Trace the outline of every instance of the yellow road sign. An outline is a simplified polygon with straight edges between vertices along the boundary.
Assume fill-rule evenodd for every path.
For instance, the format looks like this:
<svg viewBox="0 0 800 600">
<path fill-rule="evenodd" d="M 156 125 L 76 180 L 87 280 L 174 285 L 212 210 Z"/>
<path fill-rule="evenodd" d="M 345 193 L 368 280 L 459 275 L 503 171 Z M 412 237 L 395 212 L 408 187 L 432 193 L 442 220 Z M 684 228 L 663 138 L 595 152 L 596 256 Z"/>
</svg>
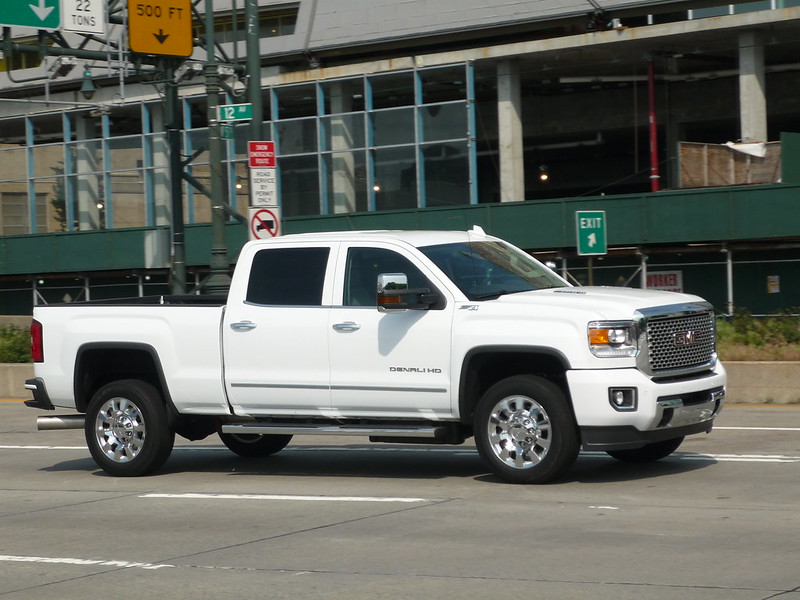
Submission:
<svg viewBox="0 0 800 600">
<path fill-rule="evenodd" d="M 128 0 L 128 31 L 131 50 L 138 53 L 190 57 L 193 48 L 191 0 Z"/>
</svg>

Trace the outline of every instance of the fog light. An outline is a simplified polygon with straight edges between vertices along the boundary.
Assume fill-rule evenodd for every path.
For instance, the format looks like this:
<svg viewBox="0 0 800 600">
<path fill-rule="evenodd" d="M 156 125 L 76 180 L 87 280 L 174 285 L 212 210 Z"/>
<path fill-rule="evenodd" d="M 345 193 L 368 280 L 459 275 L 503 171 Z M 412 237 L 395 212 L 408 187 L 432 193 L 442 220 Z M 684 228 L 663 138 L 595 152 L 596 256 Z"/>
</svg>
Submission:
<svg viewBox="0 0 800 600">
<path fill-rule="evenodd" d="M 637 408 L 637 388 L 609 388 L 609 400 L 612 407 L 618 411 L 635 411 Z"/>
</svg>

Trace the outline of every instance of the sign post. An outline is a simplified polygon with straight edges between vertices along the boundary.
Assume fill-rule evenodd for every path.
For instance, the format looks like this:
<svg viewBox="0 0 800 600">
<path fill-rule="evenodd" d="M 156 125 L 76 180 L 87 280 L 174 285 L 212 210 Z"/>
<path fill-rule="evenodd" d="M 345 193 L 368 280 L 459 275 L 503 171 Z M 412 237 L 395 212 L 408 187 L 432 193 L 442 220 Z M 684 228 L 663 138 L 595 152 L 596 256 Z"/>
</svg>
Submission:
<svg viewBox="0 0 800 600">
<path fill-rule="evenodd" d="M 60 0 L 1 0 L 0 5 L 0 25 L 29 27 L 40 29 L 59 29 L 61 25 L 61 19 Z"/>
</svg>

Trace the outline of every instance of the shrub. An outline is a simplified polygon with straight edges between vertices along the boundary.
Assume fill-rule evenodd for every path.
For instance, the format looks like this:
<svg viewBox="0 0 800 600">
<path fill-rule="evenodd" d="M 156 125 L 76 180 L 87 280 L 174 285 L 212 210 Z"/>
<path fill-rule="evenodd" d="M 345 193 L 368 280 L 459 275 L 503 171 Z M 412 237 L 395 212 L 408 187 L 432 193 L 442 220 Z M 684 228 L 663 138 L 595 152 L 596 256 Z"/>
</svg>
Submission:
<svg viewBox="0 0 800 600">
<path fill-rule="evenodd" d="M 7 326 L 0 326 L 0 363 L 22 363 L 31 362 L 30 339 L 30 334 L 28 329 L 11 325 Z"/>
<path fill-rule="evenodd" d="M 719 320 L 717 324 L 718 340 L 718 350 L 722 360 L 800 360 L 800 320 L 797 309 L 784 311 L 758 319 L 744 309 L 736 309 L 732 318 L 728 320 Z"/>
</svg>

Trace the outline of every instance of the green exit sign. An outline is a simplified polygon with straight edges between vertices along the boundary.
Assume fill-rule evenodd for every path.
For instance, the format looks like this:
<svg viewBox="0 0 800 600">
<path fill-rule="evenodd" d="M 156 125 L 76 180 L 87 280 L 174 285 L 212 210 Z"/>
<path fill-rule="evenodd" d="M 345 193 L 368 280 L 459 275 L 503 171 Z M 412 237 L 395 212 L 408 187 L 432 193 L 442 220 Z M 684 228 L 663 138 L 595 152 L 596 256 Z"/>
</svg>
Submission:
<svg viewBox="0 0 800 600">
<path fill-rule="evenodd" d="M 252 104 L 248 103 L 240 104 L 222 105 L 218 107 L 219 111 L 219 121 L 231 121 L 248 120 L 252 119 Z"/>
<path fill-rule="evenodd" d="M 607 253 L 606 220 L 606 216 L 605 211 L 576 211 L 576 227 L 578 255 L 603 255 Z"/>
<path fill-rule="evenodd" d="M 60 0 L 0 0 L 0 24 L 10 26 L 18 26 L 42 29 L 59 29 L 61 25 L 61 17 Z"/>
</svg>

